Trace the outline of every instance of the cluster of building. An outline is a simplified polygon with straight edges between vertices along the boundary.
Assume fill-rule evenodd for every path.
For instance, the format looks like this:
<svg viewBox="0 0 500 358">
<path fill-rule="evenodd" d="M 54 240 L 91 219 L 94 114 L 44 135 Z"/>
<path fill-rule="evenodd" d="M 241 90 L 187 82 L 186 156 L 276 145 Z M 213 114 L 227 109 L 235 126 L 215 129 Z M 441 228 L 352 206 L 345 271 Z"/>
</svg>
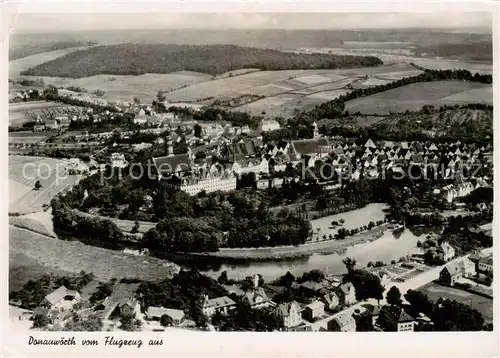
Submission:
<svg viewBox="0 0 500 358">
<path fill-rule="evenodd" d="M 308 167 L 327 164 L 344 178 L 348 170 L 350 180 L 358 180 L 363 173 L 379 174 L 381 170 L 399 170 L 408 165 L 415 165 L 425 168 L 432 166 L 441 178 L 451 177 L 456 172 L 480 163 L 491 165 L 490 159 L 491 147 L 479 147 L 458 142 L 454 143 L 410 142 L 395 142 L 387 141 L 375 142 L 369 139 L 361 145 L 343 138 L 329 138 L 319 135 L 317 124 L 313 123 L 313 139 L 283 140 L 277 143 L 263 143 L 261 136 L 238 135 L 220 126 L 220 137 L 206 145 L 191 149 L 192 153 L 205 153 L 197 156 L 198 160 L 193 162 L 189 154 L 170 155 L 153 159 L 163 179 L 180 178 L 176 187 L 191 194 L 195 194 L 201 191 L 234 190 L 237 178 L 244 174 L 254 173 L 257 181 L 257 188 L 263 189 L 272 186 L 280 186 L 283 182 L 276 173 L 283 172 L 291 166 L 295 168 L 301 163 Z M 449 203 L 458 197 L 465 196 L 478 187 L 487 185 L 486 179 L 479 178 L 474 182 L 466 181 L 434 190 L 434 195 L 443 195 Z M 216 179 L 210 175 L 214 156 L 218 159 L 217 164 L 229 175 Z M 204 168 L 209 175 L 200 177 L 198 168 Z M 328 180 L 324 180 L 321 184 L 328 185 Z"/>
<path fill-rule="evenodd" d="M 79 292 L 67 289 L 65 286 L 61 286 L 46 296 L 35 310 L 30 315 L 26 315 L 21 319 L 28 319 L 36 315 L 45 315 L 51 320 L 51 324 L 63 326 L 70 319 L 76 314 L 81 317 L 85 318 L 92 314 L 97 315 L 101 318 L 103 322 L 109 325 L 113 325 L 120 321 L 121 318 L 126 317 L 143 321 L 153 326 L 160 327 L 160 321 L 164 315 L 168 318 L 168 324 L 174 326 L 195 326 L 194 322 L 187 319 L 184 311 L 172 308 L 158 307 L 150 306 L 143 312 L 139 301 L 131 290 L 125 289 L 128 284 L 118 284 L 111 295 L 107 297 L 100 303 L 96 304 L 92 307 L 82 307 L 83 300 Z"/>
<path fill-rule="evenodd" d="M 443 285 L 453 286 L 464 278 L 471 278 L 478 277 L 482 275 L 492 278 L 493 276 L 493 258 L 492 254 L 484 255 L 478 252 L 474 252 L 470 256 L 448 264 L 440 271 L 439 280 Z"/>
<path fill-rule="evenodd" d="M 351 282 L 340 283 L 334 277 L 326 278 L 321 283 L 308 281 L 298 285 L 294 285 L 294 289 L 308 291 L 313 298 L 304 303 L 300 303 L 294 300 L 277 304 L 271 298 L 284 291 L 286 287 L 270 285 L 259 286 L 259 276 L 255 275 L 253 279 L 254 285 L 250 290 L 243 291 L 234 285 L 226 286 L 232 297 L 238 297 L 238 301 L 251 309 L 259 309 L 266 308 L 270 309 L 279 321 L 283 330 L 292 331 L 312 330 L 311 323 L 324 320 L 326 325 L 328 321 L 332 321 L 329 328 L 334 331 L 355 331 L 356 327 L 354 320 L 346 320 L 340 315 L 331 316 L 337 311 L 356 303 L 356 291 Z M 226 296 L 211 299 L 204 297 L 200 306 L 203 313 L 210 318 L 217 312 L 221 314 L 226 314 L 231 310 L 236 308 L 237 302 Z"/>
</svg>

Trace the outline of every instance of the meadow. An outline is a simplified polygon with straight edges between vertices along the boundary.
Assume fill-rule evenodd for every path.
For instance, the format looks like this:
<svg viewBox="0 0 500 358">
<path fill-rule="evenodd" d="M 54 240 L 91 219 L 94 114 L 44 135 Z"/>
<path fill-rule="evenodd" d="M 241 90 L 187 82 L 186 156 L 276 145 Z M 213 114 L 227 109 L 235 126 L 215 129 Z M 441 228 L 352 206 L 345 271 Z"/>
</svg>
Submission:
<svg viewBox="0 0 500 358">
<path fill-rule="evenodd" d="M 127 75 L 98 75 L 80 78 L 76 79 L 60 77 L 40 77 L 22 76 L 21 79 L 30 79 L 39 78 L 43 79 L 46 85 L 53 85 L 57 87 L 67 87 L 72 86 L 84 88 L 89 92 L 100 90 L 105 92 L 102 98 L 112 101 L 125 101 L 132 102 L 134 98 L 138 98 L 142 103 L 150 103 L 157 95 L 158 91 L 167 92 L 197 83 L 210 80 L 213 76 L 206 74 L 197 72 L 185 71 L 180 71 L 167 74 L 145 74 L 137 76 Z"/>
<path fill-rule="evenodd" d="M 64 161 L 50 158 L 33 157 L 23 156 L 9 156 L 9 212 L 18 213 L 22 213 L 42 211 L 45 205 L 49 204 L 53 197 L 64 190 L 68 190 L 78 182 L 80 176 L 74 175 L 65 175 L 65 168 L 66 165 Z M 38 190 L 34 189 L 35 183 L 39 180 L 42 187 Z"/>
<path fill-rule="evenodd" d="M 77 86 L 85 89 L 89 92 L 100 90 L 104 91 L 104 98 L 110 101 L 123 101 L 132 102 L 135 97 L 143 103 L 151 103 L 159 91 L 163 92 L 166 100 L 172 103 L 190 103 L 196 105 L 210 105 L 216 100 L 228 100 L 245 95 L 265 96 L 266 97 L 232 109 L 247 112 L 252 115 L 270 117 L 291 117 L 299 111 L 307 111 L 322 103 L 333 100 L 354 89 L 360 89 L 381 85 L 407 77 L 419 74 L 423 72 L 408 62 L 415 59 L 402 56 L 398 61 L 408 61 L 394 63 L 394 57 L 389 64 L 379 66 L 343 69 L 307 69 L 267 71 L 254 68 L 245 68 L 214 75 L 199 72 L 179 71 L 166 74 L 119 75 L 103 74 L 79 78 L 47 77 L 24 76 L 19 78 L 32 79 L 42 78 L 45 83 L 61 87 Z M 346 104 L 346 109 L 350 112 L 387 115 L 391 112 L 412 111 L 419 110 L 425 103 L 437 106 L 471 103 L 492 103 L 492 86 L 454 81 L 443 81 L 431 83 L 418 83 L 351 101 Z M 428 68 L 463 68 L 484 70 L 484 64 L 469 64 L 456 61 L 422 59 L 418 64 Z M 13 120 L 22 121 L 23 113 L 12 113 Z"/>
<path fill-rule="evenodd" d="M 441 298 L 445 298 L 452 299 L 475 309 L 482 313 L 486 321 L 492 322 L 493 318 L 493 300 L 488 298 L 452 287 L 443 286 L 437 283 L 432 282 L 418 289 L 420 291 L 426 294 L 433 302 Z"/>
<path fill-rule="evenodd" d="M 346 102 L 346 109 L 351 113 L 359 112 L 363 114 L 387 114 L 394 112 L 416 111 L 420 109 L 425 105 L 433 105 L 437 107 L 445 105 L 449 105 L 473 103 L 481 103 L 492 104 L 493 100 L 492 86 L 480 83 L 459 81 L 434 81 L 436 82 L 415 83 Z M 467 95 L 471 91 L 473 91 L 471 96 Z"/>
<path fill-rule="evenodd" d="M 100 280 L 106 281 L 112 278 L 118 278 L 127 277 L 148 280 L 163 279 L 170 276 L 178 270 L 177 266 L 169 262 L 151 257 L 137 256 L 94 246 L 90 246 L 77 241 L 66 241 L 48 237 L 16 227 L 10 226 L 9 231 L 9 285 L 10 291 L 20 286 L 28 280 L 36 278 L 47 273 L 66 274 L 70 273 L 77 274 L 82 271 L 91 272 Z"/>
</svg>

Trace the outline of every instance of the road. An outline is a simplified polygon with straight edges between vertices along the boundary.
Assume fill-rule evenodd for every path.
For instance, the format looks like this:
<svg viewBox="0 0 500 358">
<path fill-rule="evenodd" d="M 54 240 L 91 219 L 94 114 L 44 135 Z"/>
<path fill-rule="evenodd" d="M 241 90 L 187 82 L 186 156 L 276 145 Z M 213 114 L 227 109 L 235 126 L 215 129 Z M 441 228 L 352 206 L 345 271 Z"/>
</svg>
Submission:
<svg viewBox="0 0 500 358">
<path fill-rule="evenodd" d="M 385 298 L 386 291 L 393 286 L 396 286 L 404 297 L 408 290 L 412 289 L 416 289 L 439 278 L 440 271 L 447 265 L 454 262 L 457 262 L 471 255 L 469 254 L 454 259 L 441 266 L 434 267 L 429 270 L 418 275 L 404 282 L 393 282 L 387 286 L 384 295 L 384 299 L 380 300 L 380 304 L 382 305 L 386 303 Z M 361 311 L 366 309 L 362 306 L 371 305 L 377 305 L 378 301 L 374 299 L 371 299 L 359 302 L 333 315 L 311 324 L 313 331 L 319 331 L 321 327 L 327 330 L 328 322 L 339 316 L 346 315 L 352 315 L 357 308 Z M 492 252 L 492 248 L 488 248 L 481 251 L 484 254 Z"/>
</svg>

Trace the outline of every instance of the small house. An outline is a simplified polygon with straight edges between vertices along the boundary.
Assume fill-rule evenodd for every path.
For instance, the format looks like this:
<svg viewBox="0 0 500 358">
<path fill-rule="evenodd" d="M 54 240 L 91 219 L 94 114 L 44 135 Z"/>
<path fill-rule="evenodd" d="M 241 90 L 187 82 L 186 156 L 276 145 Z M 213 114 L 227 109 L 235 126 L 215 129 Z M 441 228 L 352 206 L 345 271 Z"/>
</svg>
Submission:
<svg viewBox="0 0 500 358">
<path fill-rule="evenodd" d="M 439 276 L 439 280 L 442 284 L 452 286 L 461 278 L 463 277 L 463 273 L 458 264 L 456 263 L 453 263 L 446 265 L 441 271 Z"/>
<path fill-rule="evenodd" d="M 319 301 L 315 301 L 305 306 L 302 313 L 304 318 L 312 322 L 324 316 L 325 312 L 324 313 L 324 308 L 325 306 L 323 302 Z"/>
<path fill-rule="evenodd" d="M 301 313 L 302 309 L 300 305 L 295 301 L 290 302 L 286 302 L 279 305 L 275 308 L 275 314 L 281 321 L 282 326 L 287 329 L 293 327 L 299 326 L 301 322 Z"/>
<path fill-rule="evenodd" d="M 73 305 L 80 301 L 81 298 L 80 295 L 77 291 L 67 289 L 64 285 L 47 295 L 41 303 L 41 306 L 46 308 L 53 309 L 53 308 L 58 309 L 64 310 L 71 309 Z"/>
<path fill-rule="evenodd" d="M 339 304 L 339 299 L 337 295 L 333 292 L 329 292 L 323 296 L 323 301 L 325 305 L 326 308 L 330 310 L 333 310 L 337 308 Z"/>
<path fill-rule="evenodd" d="M 443 242 L 440 246 L 440 248 L 443 254 L 444 261 L 447 262 L 454 258 L 456 253 L 454 248 L 447 242 Z"/>
<path fill-rule="evenodd" d="M 233 300 L 226 296 L 219 297 L 210 299 L 205 295 L 202 300 L 201 308 L 204 315 L 208 317 L 212 316 L 217 312 L 224 314 L 227 314 L 229 310 L 234 308 L 236 304 Z"/>
<path fill-rule="evenodd" d="M 344 315 L 339 315 L 334 318 L 334 319 L 329 321 L 328 324 L 328 331 L 341 332 L 355 332 L 356 330 L 356 324 L 355 320 L 353 316 L 349 314 L 342 314 Z"/>
<path fill-rule="evenodd" d="M 148 320 L 152 320 L 159 321 L 163 315 L 167 316 L 171 318 L 173 324 L 176 325 L 180 324 L 185 320 L 185 315 L 182 310 L 172 309 L 161 307 L 156 307 L 150 306 L 146 312 L 146 316 Z"/>
<path fill-rule="evenodd" d="M 351 305 L 355 303 L 356 303 L 356 294 L 355 289 L 352 283 L 351 282 L 347 282 L 338 286 L 335 290 L 335 292 L 339 298 L 340 304 L 345 305 Z"/>
</svg>

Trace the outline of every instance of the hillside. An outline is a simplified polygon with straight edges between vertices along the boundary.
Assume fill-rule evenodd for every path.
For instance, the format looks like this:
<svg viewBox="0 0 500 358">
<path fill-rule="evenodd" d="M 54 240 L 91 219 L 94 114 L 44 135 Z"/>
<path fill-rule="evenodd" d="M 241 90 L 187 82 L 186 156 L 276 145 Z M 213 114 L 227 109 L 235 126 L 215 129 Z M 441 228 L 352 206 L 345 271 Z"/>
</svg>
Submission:
<svg viewBox="0 0 500 358">
<path fill-rule="evenodd" d="M 415 50 L 415 54 L 418 56 L 437 57 L 441 57 L 458 60 L 469 61 L 482 61 L 492 63 L 493 61 L 493 45 L 492 41 L 484 41 L 486 42 L 462 43 L 444 43 L 427 46 L 422 46 Z"/>
<path fill-rule="evenodd" d="M 139 75 L 147 73 L 167 73 L 184 70 L 218 75 L 230 71 L 246 68 L 256 68 L 262 70 L 321 69 L 354 68 L 376 66 L 384 64 L 380 59 L 370 56 L 350 56 L 323 54 L 299 54 L 230 45 L 220 45 L 200 46 L 178 45 L 126 44 L 99 46 L 84 50 L 71 53 L 28 69 L 20 74 L 30 76 L 49 76 L 78 78 L 102 74 L 127 75 Z"/>
<path fill-rule="evenodd" d="M 396 139 L 400 136 L 404 136 L 414 133 L 423 133 L 432 136 L 448 137 L 455 140 L 467 141 L 471 140 L 478 142 L 491 140 L 493 133 L 493 108 L 480 105 L 470 105 L 468 106 L 457 106 L 449 108 L 442 108 L 438 109 L 431 106 L 425 108 L 421 111 L 402 114 L 391 115 L 386 119 L 375 124 L 372 128 L 376 133 L 387 133 L 391 135 Z"/>
<path fill-rule="evenodd" d="M 477 143 L 489 143 L 493 136 L 493 113 L 492 106 L 477 104 L 440 107 L 427 106 L 417 112 L 393 113 L 389 116 L 381 117 L 357 115 L 333 120 L 327 119 L 319 121 L 320 127 L 324 133 L 331 135 L 338 135 L 342 134 L 355 137 L 362 135 L 378 140 L 382 139 L 399 141 L 412 140 L 425 140 L 431 137 L 468 142 L 473 141 Z"/>
</svg>

